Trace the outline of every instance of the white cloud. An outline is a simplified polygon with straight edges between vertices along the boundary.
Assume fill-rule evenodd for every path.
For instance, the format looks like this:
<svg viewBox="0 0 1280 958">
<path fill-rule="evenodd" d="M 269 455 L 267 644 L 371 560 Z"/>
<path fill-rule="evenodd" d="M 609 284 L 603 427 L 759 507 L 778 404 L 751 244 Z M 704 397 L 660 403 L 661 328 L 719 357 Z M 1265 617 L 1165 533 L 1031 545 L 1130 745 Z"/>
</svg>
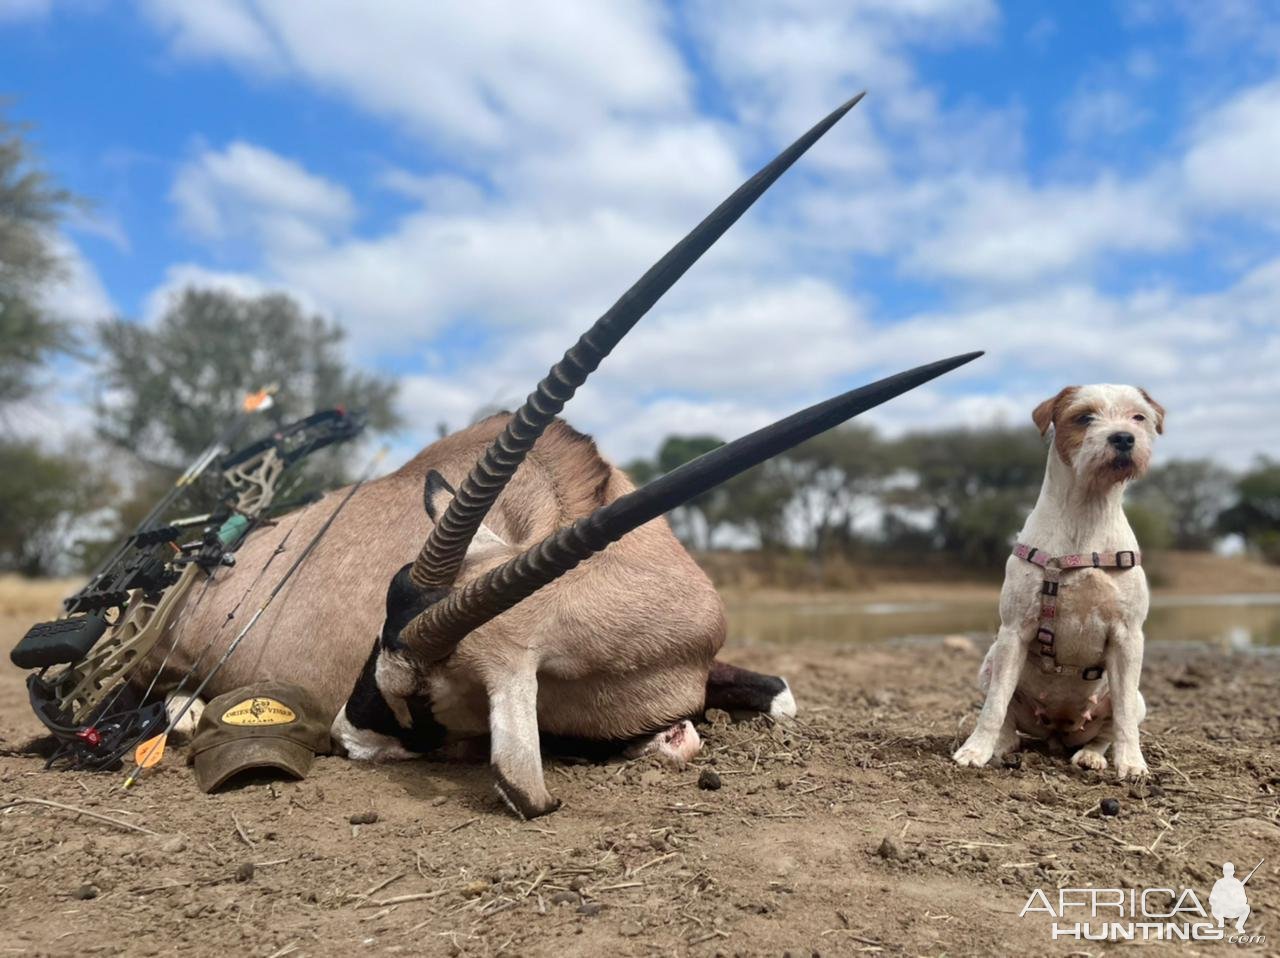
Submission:
<svg viewBox="0 0 1280 958">
<path fill-rule="evenodd" d="M 1125 91 L 1115 87 L 1088 85 L 1070 99 L 1064 111 L 1064 126 L 1068 137 L 1078 144 L 1083 145 L 1128 133 L 1149 121 L 1150 113 Z"/>
<path fill-rule="evenodd" d="M 354 204 L 345 189 L 307 171 L 299 163 L 252 144 L 236 140 L 221 151 L 205 151 L 181 167 L 170 193 L 186 229 L 205 239 L 258 238 L 268 247 L 304 247 L 316 245 L 331 231 L 344 229 L 354 216 Z"/>
<path fill-rule="evenodd" d="M 62 274 L 43 290 L 43 306 L 54 315 L 77 325 L 88 326 L 115 314 L 116 308 L 95 269 L 74 243 L 64 236 L 55 235 L 48 237 L 54 253 L 61 261 Z"/>
<path fill-rule="evenodd" d="M 859 383 L 924 362 L 977 348 L 988 351 L 985 357 L 866 415 L 865 419 L 892 436 L 920 428 L 1028 423 L 1032 407 L 1062 386 L 1082 382 L 1124 382 L 1144 386 L 1169 409 L 1168 431 L 1161 443 L 1161 456 L 1215 456 L 1237 466 L 1280 446 L 1280 422 L 1261 413 L 1280 406 L 1280 382 L 1272 373 L 1280 362 L 1280 261 L 1277 257 L 1217 293 L 1190 296 L 1159 287 L 1112 298 L 1084 285 L 1065 285 L 1032 294 L 1009 294 L 988 307 L 917 314 L 893 325 L 866 329 L 855 323 L 823 337 L 801 323 L 787 346 L 751 338 L 768 324 L 747 322 L 739 331 L 643 325 L 611 356 L 565 412 L 573 424 L 595 435 L 605 453 L 619 461 L 651 453 L 667 434 L 705 432 L 730 439 Z M 415 377 L 405 406 L 424 438 L 440 418 L 457 428 L 483 407 L 518 401 L 568 343 L 535 336 L 505 343 L 497 356 L 482 357 L 432 377 Z M 678 389 L 700 366 L 711 371 L 706 388 Z M 785 309 L 772 320 L 783 324 L 789 314 Z M 820 290 L 806 291 L 820 301 Z"/>
<path fill-rule="evenodd" d="M 195 57 L 220 56 L 267 71 L 279 70 L 279 52 L 269 31 L 253 13 L 252 5 L 237 1 L 205 3 L 171 2 L 167 0 L 144 0 L 144 7 L 159 27 L 169 34 L 173 50 L 180 55 Z"/>
<path fill-rule="evenodd" d="M 743 433 L 867 378 L 973 348 L 989 348 L 989 357 L 872 413 L 868 420 L 894 432 L 921 426 L 1025 421 L 1033 404 L 1069 380 L 1138 381 L 1171 408 L 1166 450 L 1200 455 L 1228 441 L 1240 456 L 1280 442 L 1279 428 L 1251 423 L 1280 400 L 1271 370 L 1279 358 L 1280 260 L 1198 297 L 1133 278 L 1108 294 L 1093 285 L 1102 268 L 1193 248 L 1201 213 L 1275 211 L 1280 195 L 1266 163 L 1275 155 L 1280 96 L 1274 84 L 1256 87 L 1207 114 L 1188 135 L 1186 155 L 1115 171 L 1085 151 L 1145 121 L 1135 85 L 1173 67 L 1144 49 L 1119 58 L 1103 82 L 1086 76 L 1060 118 L 1076 146 L 1071 165 L 1037 156 L 1034 176 L 1021 140 L 1028 125 L 1015 92 L 1003 104 L 933 87 L 916 67 L 918 51 L 988 43 L 1000 26 L 999 9 L 987 0 L 705 2 L 671 8 L 638 1 L 590 5 L 458 6 L 389 2 L 352 10 L 331 0 L 304 5 L 277 0 L 230 0 L 216 9 L 150 0 L 148 8 L 179 56 L 213 57 L 333 95 L 430 144 L 421 168 L 387 168 L 376 182 L 410 200 L 408 212 L 379 228 L 359 231 L 353 200 L 343 187 L 263 147 L 242 141 L 192 158 L 173 185 L 173 200 L 192 233 L 257 257 L 253 276 L 174 267 L 165 284 L 221 282 L 246 292 L 283 287 L 343 321 L 364 358 L 394 353 L 401 369 L 420 351 L 422 371 L 405 377 L 402 403 L 414 433 L 426 443 L 440 421 L 459 427 L 484 408 L 518 402 L 586 325 L 755 166 L 863 85 L 872 93 L 655 308 L 566 411 L 616 459 L 649 453 L 668 432 Z M 878 305 L 855 297 L 850 253 L 875 253 L 894 273 L 945 293 L 941 306 L 889 323 Z M 694 77 L 671 37 L 679 29 L 698 47 Z M 706 97 L 716 101 L 716 117 L 699 110 Z"/>
<path fill-rule="evenodd" d="M 149 293 L 143 305 L 141 318 L 143 322 L 152 325 L 158 322 L 183 291 L 190 288 L 223 291 L 245 298 L 254 298 L 275 292 L 285 292 L 299 302 L 303 309 L 312 312 L 324 312 L 322 308 L 307 290 L 266 281 L 252 274 L 211 270 L 195 264 L 174 264 L 166 272 L 164 281 Z"/>
<path fill-rule="evenodd" d="M 706 398 L 724 395 L 789 396 L 821 388 L 835 379 L 867 367 L 866 342 L 874 336 L 856 303 L 831 285 L 807 278 L 792 282 L 754 283 L 745 280 L 731 294 L 691 309 L 665 310 L 642 323 L 630 336 L 607 367 L 609 381 L 640 394 L 673 390 Z"/>
<path fill-rule="evenodd" d="M 1280 212 L 1280 178 L 1277 174 L 1277 164 L 1280 157 L 1280 79 L 1244 90 L 1218 108 L 1205 115 L 1195 127 L 1183 166 L 1187 183 L 1197 200 L 1212 209 L 1244 213 L 1265 211 L 1273 217 Z"/>
<path fill-rule="evenodd" d="M 1276 20 L 1274 3 L 1270 0 L 1216 0 L 1208 4 L 1200 0 L 1125 0 L 1120 7 L 1131 24 L 1142 26 L 1170 18 L 1183 21 L 1187 32 L 1189 51 L 1200 56 L 1228 55 L 1237 59 L 1246 54 L 1256 54 L 1273 61 L 1280 50 L 1280 24 Z"/>
<path fill-rule="evenodd" d="M 952 164 L 975 152 L 973 143 L 955 144 L 965 126 L 951 124 L 935 93 L 921 83 L 910 56 L 914 48 L 940 48 L 985 41 L 999 20 L 998 8 L 988 0 L 857 0 L 837 5 L 818 0 L 732 2 L 701 0 L 689 6 L 688 20 L 747 130 L 762 131 L 769 143 L 795 137 L 819 117 L 862 88 L 870 90 L 869 99 L 831 134 L 829 146 L 811 163 L 845 177 L 878 177 L 949 140 L 953 145 L 946 158 Z M 913 139 L 913 149 L 891 155 L 893 139 Z"/>
<path fill-rule="evenodd" d="M 1173 249 L 1186 240 L 1186 228 L 1181 211 L 1157 179 L 1126 183 L 1106 174 L 1088 185 L 1052 185 L 1037 189 L 1023 181 L 1002 178 L 957 182 L 956 205 L 942 213 L 938 230 L 921 231 L 908 260 L 910 269 L 922 275 L 947 277 L 986 283 L 1024 283 L 1061 273 L 1086 273 L 1097 257 L 1105 253 L 1159 252 Z"/>
<path fill-rule="evenodd" d="M 564 135 L 620 112 L 643 115 L 684 107 L 689 82 L 680 58 L 666 40 L 661 6 L 636 0 L 602 4 L 566 4 L 551 0 L 513 4 L 484 0 L 461 5 L 388 0 L 355 8 L 340 0 L 313 0 L 302 5 L 288 0 L 226 0 L 215 17 L 207 12 L 209 5 L 170 0 L 149 0 L 146 7 L 156 23 L 172 37 L 175 53 L 228 58 L 309 81 L 388 119 L 403 122 L 420 134 L 475 147 L 497 150 L 532 131 Z"/>
</svg>

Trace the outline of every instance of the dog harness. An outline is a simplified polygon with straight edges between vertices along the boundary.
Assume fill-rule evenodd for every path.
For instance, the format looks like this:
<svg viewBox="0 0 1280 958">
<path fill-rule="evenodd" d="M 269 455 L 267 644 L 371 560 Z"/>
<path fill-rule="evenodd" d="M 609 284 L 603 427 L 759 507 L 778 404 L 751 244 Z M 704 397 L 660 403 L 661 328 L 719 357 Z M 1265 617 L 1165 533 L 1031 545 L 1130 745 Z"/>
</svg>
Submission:
<svg viewBox="0 0 1280 958">
<path fill-rule="evenodd" d="M 1064 572 L 1082 568 L 1109 568 L 1128 569 L 1140 565 L 1141 557 L 1137 550 L 1053 556 L 1034 547 L 1019 543 L 1013 548 L 1013 555 L 1041 568 L 1043 573 L 1040 617 L 1035 638 L 1039 646 L 1038 653 L 1042 670 L 1061 674 L 1078 666 L 1060 664 L 1056 658 L 1054 629 L 1060 581 Z M 1105 670 L 1102 664 L 1081 668 L 1080 679 L 1092 681 L 1102 678 Z"/>
</svg>

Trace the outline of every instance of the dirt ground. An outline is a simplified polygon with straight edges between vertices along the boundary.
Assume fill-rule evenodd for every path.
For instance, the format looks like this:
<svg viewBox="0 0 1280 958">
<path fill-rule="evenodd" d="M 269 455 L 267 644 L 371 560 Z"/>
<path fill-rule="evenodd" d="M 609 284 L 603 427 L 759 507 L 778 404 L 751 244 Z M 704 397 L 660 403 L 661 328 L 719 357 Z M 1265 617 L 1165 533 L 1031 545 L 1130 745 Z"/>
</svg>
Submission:
<svg viewBox="0 0 1280 958">
<path fill-rule="evenodd" d="M 1212 655 L 1171 645 L 1149 647 L 1144 689 L 1150 708 L 1144 747 L 1154 778 L 1144 786 L 1119 785 L 1109 773 L 1081 772 L 1046 750 L 1027 751 L 1016 766 L 960 770 L 947 757 L 974 723 L 978 650 L 928 646 L 813 645 L 729 649 L 728 660 L 790 677 L 801 709 L 799 721 L 779 726 L 761 717 L 734 723 L 721 713 L 699 727 L 706 744 L 694 767 L 677 772 L 643 760 L 602 765 L 550 761 L 547 782 L 565 806 L 530 824 L 514 820 L 497 800 L 482 764 L 433 759 L 379 767 L 323 758 L 304 782 L 258 780 L 223 794 L 204 796 L 175 755 L 130 793 L 115 774 L 51 773 L 18 749 L 37 732 L 18 672 L 4 661 L 0 688 L 0 953 L 43 955 L 162 954 L 257 956 L 367 954 L 566 955 L 1096 955 L 1122 946 L 1051 939 L 1047 917 L 1017 915 L 1037 887 L 1055 901 L 1059 887 L 1191 887 L 1204 903 L 1224 860 L 1246 869 L 1268 857 L 1250 883 L 1250 932 L 1268 939 L 1242 952 L 1278 954 L 1280 901 L 1280 658 Z M 7 649 L 31 620 L 0 595 L 0 645 Z M 1165 944 L 1179 954 L 1205 954 L 1222 944 Z M 719 774 L 719 790 L 698 787 L 705 770 Z M 25 801 L 58 802 L 109 820 Z M 1118 799 L 1118 815 L 1100 815 L 1103 799 Z"/>
</svg>

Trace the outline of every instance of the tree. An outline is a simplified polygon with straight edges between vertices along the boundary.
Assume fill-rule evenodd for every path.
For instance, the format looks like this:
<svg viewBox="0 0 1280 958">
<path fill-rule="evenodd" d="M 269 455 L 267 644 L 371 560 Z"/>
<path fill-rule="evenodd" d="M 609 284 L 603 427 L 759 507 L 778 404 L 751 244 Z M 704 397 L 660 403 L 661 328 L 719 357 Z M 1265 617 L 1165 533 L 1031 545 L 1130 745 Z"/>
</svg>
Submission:
<svg viewBox="0 0 1280 958">
<path fill-rule="evenodd" d="M 871 427 L 849 424 L 819 435 L 790 451 L 779 464 L 789 474 L 796 507 L 808 536 L 813 555 L 820 560 L 825 553 L 834 550 L 848 551 L 855 539 L 854 522 L 858 515 L 878 493 L 883 482 L 892 469 L 892 461 L 886 448 Z"/>
<path fill-rule="evenodd" d="M 33 441 L 6 441 L 0 444 L 0 567 L 27 575 L 66 574 L 82 563 L 84 542 L 69 551 L 67 545 L 92 530 L 78 527 L 86 516 L 106 505 L 113 489 L 79 456 L 45 452 Z"/>
<path fill-rule="evenodd" d="M 779 457 L 756 466 L 730 479 L 716 490 L 721 493 L 708 508 L 712 526 L 731 525 L 753 533 L 761 549 L 768 551 L 786 549 L 787 543 L 786 509 L 796 496 L 796 488 L 785 457 Z"/>
<path fill-rule="evenodd" d="M 279 293 L 247 299 L 226 291 L 187 289 L 174 299 L 167 311 L 153 327 L 117 318 L 104 323 L 98 331 L 103 353 L 100 369 L 102 391 L 96 407 L 98 433 L 108 442 L 133 452 L 145 462 L 167 472 L 182 469 L 238 412 L 246 393 L 277 383 L 276 405 L 268 414 L 276 424 L 298 418 L 321 408 L 339 405 L 366 413 L 371 429 L 384 430 L 398 424 L 393 408 L 395 383 L 349 369 L 340 351 L 345 333 L 335 324 L 305 312 L 292 298 Z M 340 474 L 342 459 L 329 459 L 323 467 Z"/>
<path fill-rule="evenodd" d="M 42 302 L 42 288 L 62 275 L 63 267 L 51 237 L 55 226 L 75 202 L 71 194 L 55 185 L 22 135 L 22 129 L 0 117 L 0 405 L 26 397 L 33 388 L 33 376 L 51 356 L 71 346 L 72 340 L 67 324 L 47 311 Z"/>
<path fill-rule="evenodd" d="M 887 499 L 891 505 L 924 514 L 929 519 L 934 547 L 966 562 L 984 566 L 996 565 L 1008 555 L 1010 539 L 1034 502 L 1043 476 L 1046 451 L 1042 440 L 1030 429 L 998 427 L 983 429 L 952 429 L 908 435 L 895 444 L 901 466 L 915 474 L 915 486 L 898 491 Z"/>
<path fill-rule="evenodd" d="M 724 496 L 723 487 L 706 492 L 672 511 L 673 523 L 689 541 L 699 541 L 703 549 L 708 549 L 716 523 L 716 501 Z M 660 448 L 654 464 L 658 475 L 670 472 L 708 452 L 724 444 L 722 439 L 708 435 L 683 436 L 673 435 L 667 437 Z M 697 532 L 699 524 L 693 519 L 695 515 L 700 519 L 701 536 Z"/>
<path fill-rule="evenodd" d="M 0 117 L 0 412 L 33 392 L 39 371 L 56 354 L 71 347 L 73 340 L 67 323 L 47 310 L 43 298 L 47 285 L 59 279 L 64 270 L 53 239 L 55 227 L 76 201 L 68 192 L 55 185 L 18 127 Z M 0 436 L 0 567 L 30 575 L 69 571 L 74 563 L 65 559 L 65 544 L 74 535 L 79 518 L 102 504 L 104 489 L 87 457 L 48 451 L 35 441 L 12 436 L 4 417 L 0 417 L 5 430 Z"/>
<path fill-rule="evenodd" d="M 1234 482 L 1233 474 L 1208 459 L 1174 460 L 1150 470 L 1134 491 L 1133 502 L 1152 514 L 1152 518 L 1163 514 L 1168 524 L 1168 537 L 1174 547 L 1180 549 L 1209 549 L 1218 533 L 1218 516 L 1231 501 Z"/>
<path fill-rule="evenodd" d="M 1235 485 L 1236 502 L 1222 513 L 1218 520 L 1221 532 L 1238 534 L 1252 547 L 1260 552 L 1269 562 L 1280 563 L 1280 462 L 1262 456 L 1252 469 L 1238 478 Z"/>
</svg>

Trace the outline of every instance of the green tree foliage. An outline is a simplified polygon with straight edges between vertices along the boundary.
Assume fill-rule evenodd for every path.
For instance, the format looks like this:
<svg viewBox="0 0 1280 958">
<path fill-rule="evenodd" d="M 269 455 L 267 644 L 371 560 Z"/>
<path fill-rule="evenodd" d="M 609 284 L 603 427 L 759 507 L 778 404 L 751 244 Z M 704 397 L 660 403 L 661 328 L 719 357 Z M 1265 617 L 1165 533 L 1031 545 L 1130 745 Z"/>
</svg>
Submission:
<svg viewBox="0 0 1280 958">
<path fill-rule="evenodd" d="M 1174 532 L 1167 512 L 1147 505 L 1142 502 L 1128 502 L 1123 506 L 1126 516 L 1142 549 L 1148 553 L 1169 548 L 1174 542 Z"/>
<path fill-rule="evenodd" d="M 849 552 L 857 540 L 854 525 L 859 514 L 879 505 L 875 500 L 895 465 L 892 450 L 868 427 L 851 424 L 824 433 L 795 448 L 779 464 L 788 477 L 801 525 L 807 530 L 812 554 L 818 559 L 832 551 Z"/>
<path fill-rule="evenodd" d="M 785 511 L 795 494 L 795 488 L 784 463 L 775 460 L 750 470 L 674 510 L 670 516 L 674 530 L 683 540 L 704 549 L 709 547 L 716 530 L 724 526 L 733 526 L 753 535 L 763 548 L 782 548 L 785 544 Z M 662 443 L 654 460 L 635 460 L 625 468 L 635 483 L 642 484 L 673 470 L 724 444 L 719 438 L 707 435 L 672 435 Z"/>
<path fill-rule="evenodd" d="M 278 293 L 247 299 L 225 291 L 187 289 L 177 297 L 155 326 L 115 318 L 100 327 L 102 392 L 96 408 L 99 435 L 167 472 L 181 469 L 239 412 L 244 395 L 273 383 L 279 387 L 274 408 L 267 413 L 269 423 L 285 422 L 337 404 L 366 413 L 373 431 L 393 427 L 395 383 L 350 369 L 342 353 L 343 331 L 319 316 L 308 315 L 292 298 Z M 328 470 L 340 472 L 341 458 L 324 463 Z M 254 425 L 247 436 L 267 432 L 262 425 Z M 340 448 L 334 456 L 349 455 Z"/>
<path fill-rule="evenodd" d="M 696 540 L 702 548 L 707 548 L 718 521 L 720 502 L 725 496 L 724 486 L 705 493 L 673 511 L 672 519 L 673 524 L 683 537 L 690 541 Z M 681 436 L 675 435 L 668 437 L 660 447 L 649 478 L 669 472 L 724 444 L 722 439 L 708 435 Z M 695 520 L 694 516 L 700 517 L 701 525 Z"/>
<path fill-rule="evenodd" d="M 766 462 L 735 477 L 716 490 L 721 493 L 710 508 L 714 526 L 732 525 L 749 531 L 763 550 L 779 550 L 787 547 L 787 509 L 795 497 L 796 489 L 786 460 L 777 459 Z"/>
<path fill-rule="evenodd" d="M 34 375 L 54 354 L 70 346 L 72 339 L 66 323 L 48 313 L 41 301 L 44 287 L 62 275 L 63 266 L 51 241 L 51 233 L 75 201 L 69 193 L 55 185 L 22 135 L 23 131 L 0 117 L 0 403 L 8 404 L 31 393 Z"/>
<path fill-rule="evenodd" d="M 106 506 L 113 490 L 85 460 L 74 455 L 49 453 L 40 449 L 35 442 L 7 441 L 0 444 L 0 567 L 30 576 L 69 572 L 81 564 L 83 557 L 82 526 L 87 515 Z"/>
<path fill-rule="evenodd" d="M 0 117 L 0 442 L 0 568 L 32 575 L 69 571 L 64 545 L 74 534 L 79 517 L 101 506 L 102 488 L 87 460 L 69 453 L 53 453 L 12 434 L 8 414 L 13 405 L 34 391 L 42 368 L 58 353 L 72 347 L 73 340 L 67 323 L 44 308 L 46 286 L 60 279 L 64 270 L 52 238 L 61 219 L 77 201 L 53 182 L 23 135 L 25 131 Z"/>
<path fill-rule="evenodd" d="M 1235 484 L 1237 502 L 1221 514 L 1219 522 L 1220 531 L 1239 535 L 1270 562 L 1280 564 L 1280 461 L 1263 457 L 1249 471 L 1238 478 Z"/>
<path fill-rule="evenodd" d="M 1043 441 L 1030 428 L 994 428 L 986 429 L 954 429 L 907 435 L 895 444 L 899 464 L 915 476 L 915 483 L 890 495 L 887 502 L 925 517 L 934 549 L 975 565 L 994 565 L 1007 557 L 1010 539 L 1034 503 L 1042 480 L 1047 454 Z"/>
<path fill-rule="evenodd" d="M 1163 536 L 1169 544 L 1178 549 L 1209 549 L 1218 535 L 1218 516 L 1231 502 L 1235 478 L 1230 472 L 1208 459 L 1176 460 L 1152 468 L 1134 490 L 1133 505 L 1152 513 L 1153 522 L 1162 519 L 1167 528 Z"/>
</svg>

